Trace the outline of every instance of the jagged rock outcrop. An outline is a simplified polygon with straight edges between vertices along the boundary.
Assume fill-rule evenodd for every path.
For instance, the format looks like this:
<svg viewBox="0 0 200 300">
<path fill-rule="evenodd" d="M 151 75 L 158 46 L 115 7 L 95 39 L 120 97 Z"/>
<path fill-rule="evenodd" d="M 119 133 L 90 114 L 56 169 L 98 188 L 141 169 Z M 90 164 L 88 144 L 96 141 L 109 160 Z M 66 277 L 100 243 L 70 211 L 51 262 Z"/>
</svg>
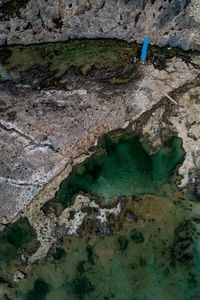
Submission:
<svg viewBox="0 0 200 300">
<path fill-rule="evenodd" d="M 0 0 L 0 44 L 21 44 L 40 43 L 54 41 L 64 41 L 76 38 L 116 38 L 125 40 L 129 42 L 135 41 L 140 43 L 145 35 L 148 35 L 152 43 L 161 46 L 169 44 L 172 47 L 180 47 L 186 50 L 191 49 L 196 50 L 200 50 L 200 0 L 136 0 L 132 1 L 128 0 L 101 0 L 97 1 L 91 0 L 37 0 L 28 0 L 24 1 L 18 0 Z"/>
</svg>

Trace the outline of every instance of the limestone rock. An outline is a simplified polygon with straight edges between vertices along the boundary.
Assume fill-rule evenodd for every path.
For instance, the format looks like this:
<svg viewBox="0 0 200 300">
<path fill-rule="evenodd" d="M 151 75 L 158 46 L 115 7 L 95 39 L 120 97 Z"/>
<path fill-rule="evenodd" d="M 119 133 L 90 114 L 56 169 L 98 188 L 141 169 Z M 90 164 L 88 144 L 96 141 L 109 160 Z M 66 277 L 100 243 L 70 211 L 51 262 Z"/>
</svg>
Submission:
<svg viewBox="0 0 200 300">
<path fill-rule="evenodd" d="M 18 282 L 24 278 L 25 277 L 24 273 L 20 272 L 22 271 L 17 270 L 14 275 L 14 279 L 13 280 L 14 282 Z"/>
<path fill-rule="evenodd" d="M 96 142 L 101 135 L 112 130 L 125 127 L 128 122 L 132 124 L 140 118 L 145 112 L 150 111 L 157 103 L 164 104 L 166 100 L 165 94 L 175 90 L 179 95 L 182 87 L 190 89 L 192 84 L 198 84 L 200 70 L 176 58 L 167 61 L 166 70 L 158 70 L 152 65 L 139 65 L 139 77 L 125 85 L 111 85 L 94 81 L 90 78 L 82 76 L 74 76 L 66 77 L 66 83 L 67 89 L 49 90 L 34 90 L 23 86 L 0 90 L 1 108 L 0 124 L 1 140 L 0 144 L 1 150 L 1 172 L 0 183 L 1 187 L 0 202 L 0 221 L 6 223 L 13 219 L 19 212 L 24 210 L 33 198 L 52 180 L 56 178 L 60 172 L 76 163 L 78 157 L 91 154 L 90 149 Z M 192 117 L 191 126 L 196 126 L 193 122 L 199 118 L 199 113 L 193 114 L 195 107 L 191 106 L 189 95 L 187 105 L 182 108 L 182 103 L 177 108 L 183 121 Z M 192 127 L 188 129 L 191 135 L 198 136 L 198 128 Z M 182 137 L 179 127 L 175 125 L 175 118 L 171 119 L 174 129 Z M 191 155 L 192 147 L 188 146 L 186 151 Z"/>
<path fill-rule="evenodd" d="M 191 49 L 196 50 L 200 50 L 200 4 L 198 0 L 136 0 L 132 1 L 122 0 L 101 0 L 97 1 L 81 0 L 38 0 L 40 1 L 30 0 L 23 1 L 17 0 L 0 0 L 0 44 L 25 44 L 55 41 L 65 41 L 69 39 L 79 38 L 114 38 L 123 39 L 129 42 L 136 41 L 140 43 L 145 35 L 148 35 L 152 43 L 160 46 L 169 45 L 172 47 L 180 47 L 186 50 Z"/>
</svg>

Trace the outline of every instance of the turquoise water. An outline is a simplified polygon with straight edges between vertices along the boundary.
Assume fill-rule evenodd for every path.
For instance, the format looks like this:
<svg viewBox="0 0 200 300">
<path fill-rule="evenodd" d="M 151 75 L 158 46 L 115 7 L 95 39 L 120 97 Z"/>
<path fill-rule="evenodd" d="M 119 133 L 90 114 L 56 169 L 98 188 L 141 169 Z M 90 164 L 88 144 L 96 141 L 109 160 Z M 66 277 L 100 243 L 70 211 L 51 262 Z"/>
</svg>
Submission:
<svg viewBox="0 0 200 300">
<path fill-rule="evenodd" d="M 79 192 L 90 193 L 101 198 L 101 204 L 108 204 L 113 203 L 113 197 L 137 195 L 147 193 L 156 194 L 161 186 L 165 183 L 169 181 L 177 165 L 183 161 L 184 154 L 180 138 L 172 138 L 165 142 L 161 150 L 151 156 L 145 149 L 145 147 L 136 136 L 122 136 L 115 140 L 107 134 L 102 140 L 101 145 L 94 155 L 81 164 L 74 167 L 68 178 L 61 183 L 60 189 L 51 203 L 56 207 L 66 207 L 72 203 L 74 195 Z"/>
</svg>

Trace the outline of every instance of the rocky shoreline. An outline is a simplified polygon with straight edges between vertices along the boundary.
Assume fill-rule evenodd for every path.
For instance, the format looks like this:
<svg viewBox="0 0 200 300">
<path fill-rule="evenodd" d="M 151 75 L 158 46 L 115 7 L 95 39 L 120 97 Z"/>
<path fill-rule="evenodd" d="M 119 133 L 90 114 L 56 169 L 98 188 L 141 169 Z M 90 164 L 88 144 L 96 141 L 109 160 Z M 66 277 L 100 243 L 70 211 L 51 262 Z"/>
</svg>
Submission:
<svg viewBox="0 0 200 300">
<path fill-rule="evenodd" d="M 133 295 L 138 299 L 195 299 L 200 292 L 199 259 L 199 244 L 200 158 L 200 5 L 198 0 L 110 0 L 106 1 L 72 0 L 0 0 L 0 191 L 0 299 L 78 299 L 133 299 Z M 105 135 L 118 139 L 122 135 L 137 136 L 148 156 L 156 156 L 163 148 L 163 155 L 157 157 L 155 166 L 167 168 L 170 164 L 174 165 L 167 180 L 161 185 L 156 193 L 146 192 L 115 195 L 109 203 L 103 202 L 101 197 L 91 191 L 87 185 L 79 186 L 80 174 L 88 178 L 87 163 L 95 155 L 108 154 L 101 144 Z M 75 169 L 77 173 L 74 179 L 79 188 L 73 190 L 73 186 L 68 185 L 72 198 L 58 209 L 53 204 L 62 194 L 62 186 L 72 175 Z M 151 42 L 146 65 L 140 62 L 141 43 L 146 34 Z M 173 137 L 178 139 L 178 147 L 164 147 L 167 140 Z M 112 174 L 106 169 L 108 182 L 115 187 Z M 167 156 L 169 160 L 168 165 L 162 164 Z M 117 170 L 115 178 L 120 168 L 110 164 Z M 95 168 L 94 179 L 99 176 Z M 104 168 L 101 163 L 99 173 Z M 162 177 L 166 170 L 158 174 Z M 115 161 L 121 160 L 117 155 Z"/>
<path fill-rule="evenodd" d="M 191 170 L 197 169 L 199 163 L 197 157 L 199 140 L 195 137 L 199 128 L 198 117 L 199 73 L 199 55 L 190 53 L 190 59 L 185 61 L 180 58 L 174 57 L 166 59 L 163 69 L 152 64 L 142 65 L 136 63 L 134 68 L 137 69 L 137 75 L 126 84 L 109 84 L 97 76 L 89 74 L 85 76 L 70 71 L 60 77 L 57 83 L 62 82 L 62 88 L 32 88 L 21 83 L 3 80 L 1 86 L 1 106 L 2 166 L 1 184 L 3 193 L 1 195 L 1 223 L 8 223 L 17 216 L 48 182 L 57 176 L 62 171 L 75 163 L 75 159 L 84 155 L 90 155 L 93 146 L 104 133 L 132 124 L 136 131 L 141 119 L 150 118 L 149 124 L 143 131 L 150 131 L 151 126 L 155 126 L 154 131 L 159 130 L 160 126 L 169 127 L 183 139 L 183 143 L 188 150 L 186 161 L 180 172 L 186 178 Z M 172 105 L 172 114 L 161 123 L 159 114 L 156 122 L 156 111 L 152 120 L 151 115 L 158 105 L 165 110 L 165 103 Z M 194 132 L 188 138 L 187 131 L 195 121 Z M 177 101 L 178 105 L 172 104 L 165 94 L 169 94 Z M 187 124 L 177 126 L 180 122 L 186 122 L 187 118 Z M 190 180 L 188 176 L 184 185 Z M 191 104 L 190 98 L 195 100 Z M 173 113 L 178 116 L 173 118 Z M 160 138 L 158 133 L 156 140 Z M 5 202 L 5 198 L 10 200 Z"/>
</svg>

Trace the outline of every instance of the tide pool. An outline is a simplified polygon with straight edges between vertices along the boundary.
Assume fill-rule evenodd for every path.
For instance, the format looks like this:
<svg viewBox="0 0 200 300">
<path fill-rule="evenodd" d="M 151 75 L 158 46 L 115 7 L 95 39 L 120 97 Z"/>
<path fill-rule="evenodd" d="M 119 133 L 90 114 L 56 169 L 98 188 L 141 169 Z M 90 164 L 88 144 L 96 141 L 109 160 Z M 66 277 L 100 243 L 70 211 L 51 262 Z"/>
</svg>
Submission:
<svg viewBox="0 0 200 300">
<path fill-rule="evenodd" d="M 181 139 L 177 137 L 173 137 L 165 141 L 162 148 L 156 153 L 152 155 L 147 151 L 145 145 L 140 142 L 139 137 L 132 135 L 122 135 L 117 138 L 107 135 L 102 138 L 100 145 L 94 154 L 88 159 L 82 163 L 74 167 L 69 177 L 62 182 L 60 188 L 55 197 L 49 204 L 60 210 L 60 209 L 72 204 L 74 195 L 80 192 L 89 193 L 99 197 L 102 205 L 111 204 L 116 197 L 123 196 L 130 196 L 148 193 L 152 194 L 156 194 L 164 183 L 170 182 L 171 178 L 174 173 L 176 166 L 182 162 L 184 157 L 184 151 L 181 143 Z"/>
</svg>

